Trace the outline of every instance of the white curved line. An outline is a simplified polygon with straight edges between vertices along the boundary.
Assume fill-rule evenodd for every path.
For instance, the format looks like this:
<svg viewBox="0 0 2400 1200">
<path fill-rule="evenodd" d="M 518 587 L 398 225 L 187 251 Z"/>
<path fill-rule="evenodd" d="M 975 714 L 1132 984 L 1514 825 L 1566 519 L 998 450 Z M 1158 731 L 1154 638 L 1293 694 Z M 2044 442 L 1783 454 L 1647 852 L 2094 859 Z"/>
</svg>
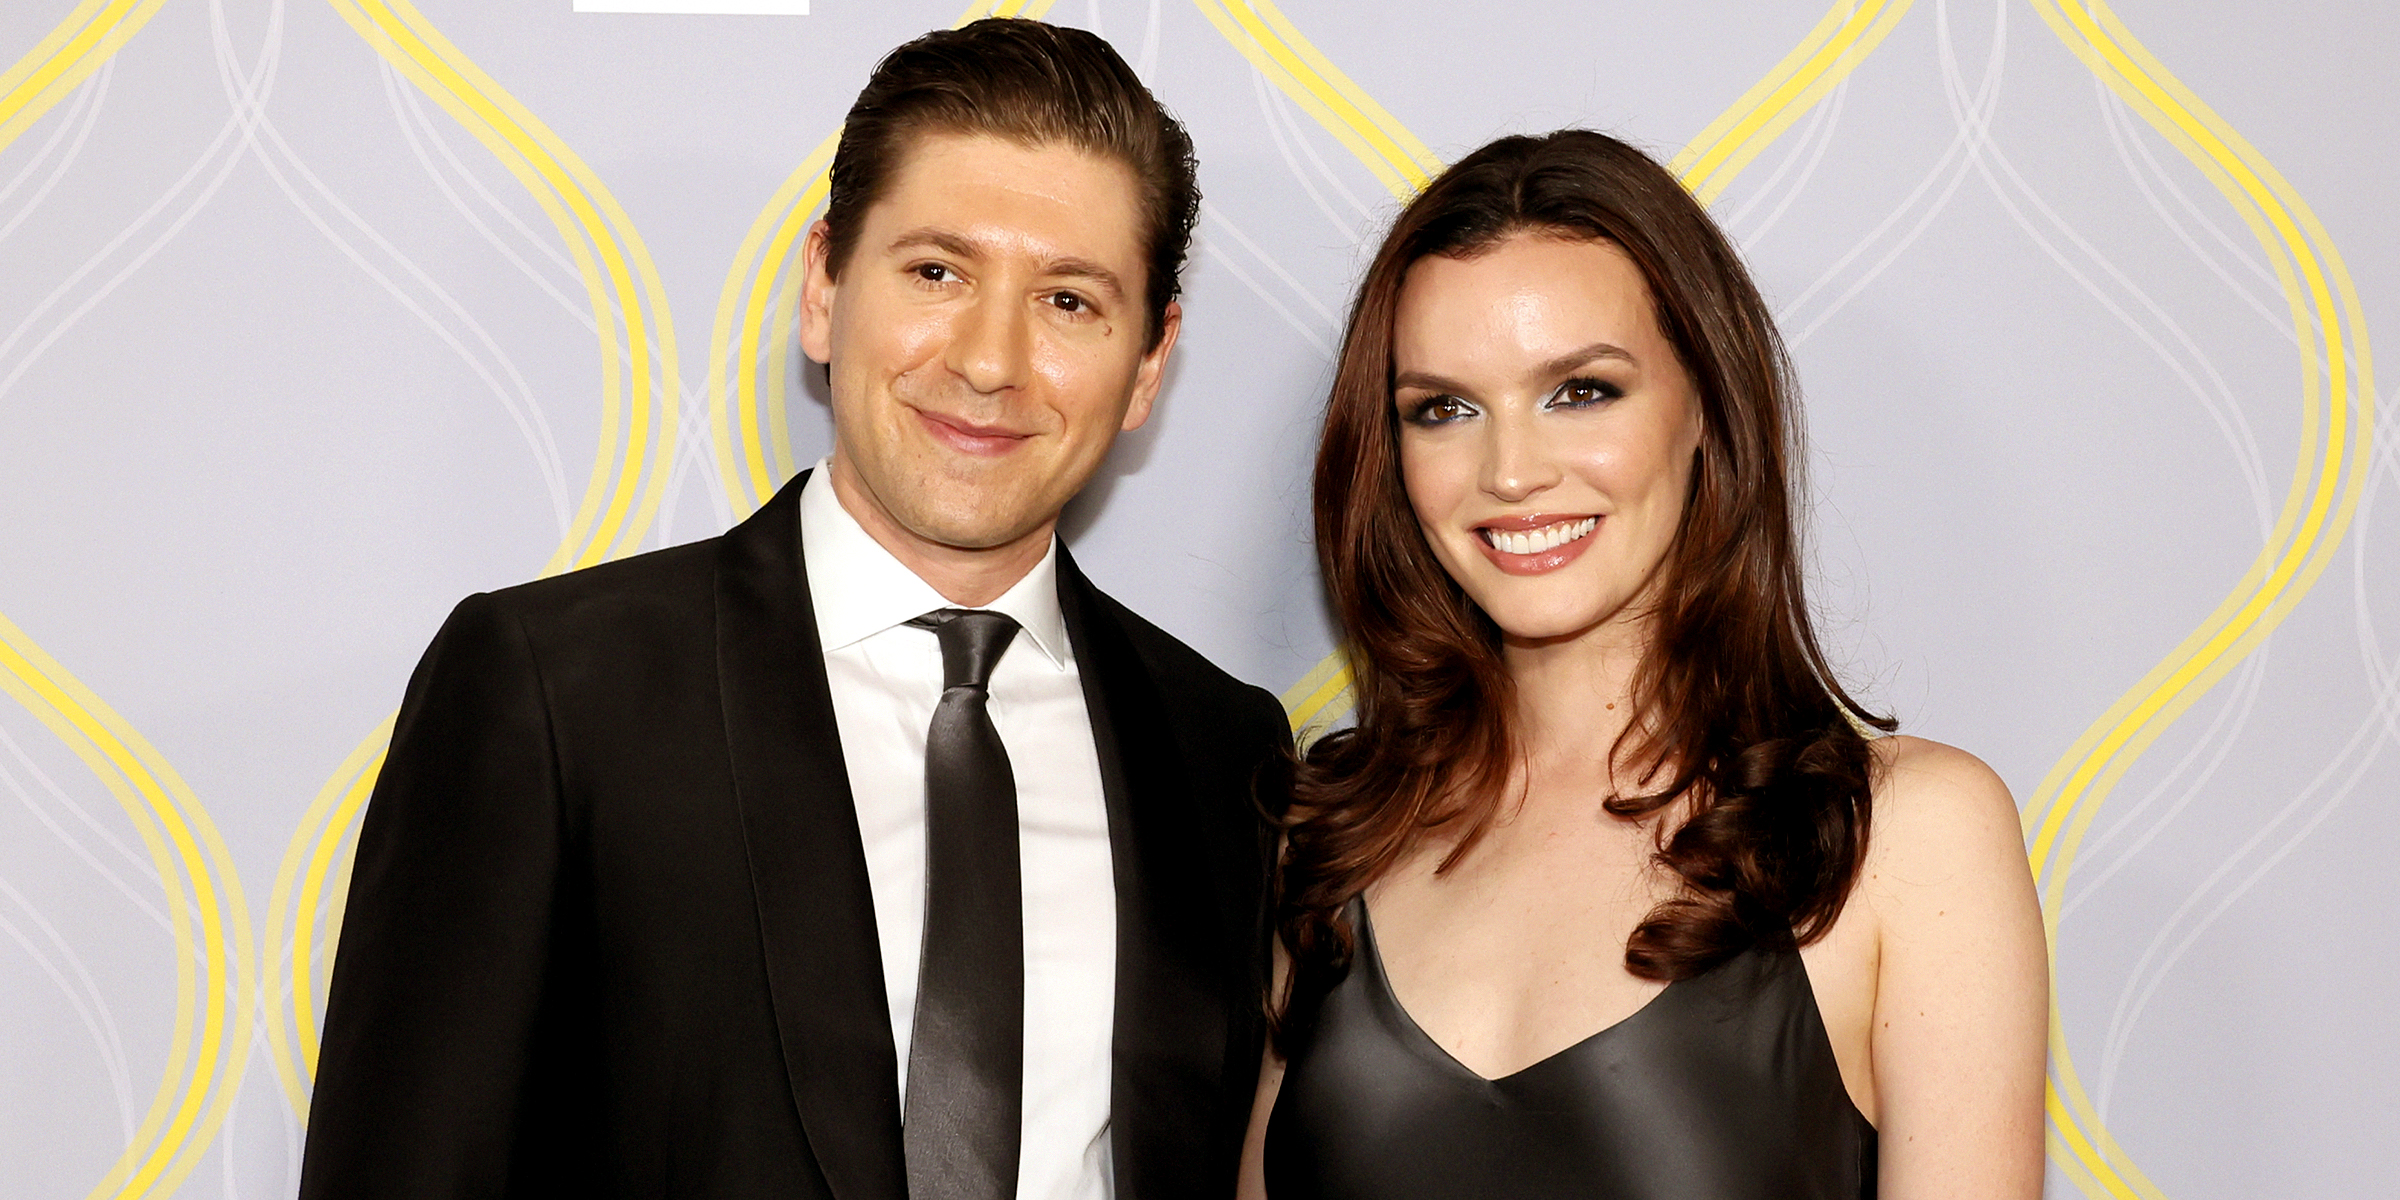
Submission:
<svg viewBox="0 0 2400 1200">
<path fill-rule="evenodd" d="M 2271 643 L 2263 643 L 2245 660 L 2208 728 L 2199 735 L 2184 756 L 2138 802 L 2113 815 L 2111 822 L 2077 848 L 2078 887 L 2059 908 L 2057 920 L 2062 925 L 2097 891 L 2132 862 L 2199 797 L 2229 755 L 2238 737 L 2246 731 L 2260 695 Z M 2134 829 L 2136 823 L 2203 753 L 2209 755 L 2208 762 L 2161 815 L 2112 860 L 2094 870 L 2093 861 L 2112 841 Z"/>
<path fill-rule="evenodd" d="M 492 230 L 455 190 L 446 175 L 437 168 L 425 150 L 397 84 L 397 74 L 388 61 L 378 60 L 381 77 L 405 141 L 430 179 L 465 220 L 510 263 L 596 334 L 597 326 L 586 307 L 573 302 Z M 525 412 L 519 421 L 534 451 L 537 467 L 550 494 L 559 535 L 563 538 L 571 525 L 566 469 L 542 405 L 527 382 L 511 368 L 510 374 Z"/>
<path fill-rule="evenodd" d="M 236 113 L 246 116 L 244 142 L 268 176 L 323 236 L 436 334 L 485 382 L 511 417 L 534 456 L 549 491 L 562 536 L 569 519 L 563 468 L 557 467 L 554 443 L 546 460 L 543 440 L 526 408 L 532 405 L 531 389 L 497 339 L 443 287 L 345 203 L 292 148 L 265 112 L 265 90 L 242 84 L 225 24 L 222 0 L 210 0 L 221 79 Z M 276 161 L 278 157 L 332 209 L 450 312 L 494 360 L 506 384 L 456 336 L 335 229 L 297 189 Z M 274 0 L 271 22 L 279 53 L 283 0 Z"/>
<path fill-rule="evenodd" d="M 2199 937 L 2344 803 L 2386 746 L 2400 741 L 2400 660 L 2387 665 L 2373 655 L 2372 617 L 2363 586 L 2366 538 L 2354 528 L 2353 577 L 2356 620 L 2361 632 L 2372 701 L 2366 717 L 2341 749 L 2297 795 L 2229 855 L 2193 890 L 2159 928 L 2121 990 L 2104 1043 L 2100 1097 L 2103 1104 L 2139 1021 L 2166 978 Z M 2189 914 L 2275 831 L 2294 816 L 2355 755 L 2346 776 L 2288 837 L 2185 928 L 2173 947 L 2161 954 L 2161 948 Z M 2362 490 L 2360 510 L 2365 512 L 2393 461 L 2390 439 L 2379 436 L 2372 455 L 2376 464 Z M 2388 417 L 2400 393 L 2377 404 Z"/>
<path fill-rule="evenodd" d="M 1338 319 L 1332 309 L 1314 295 L 1288 270 L 1247 235 L 1218 208 L 1204 200 L 1201 205 L 1203 217 L 1223 230 L 1288 287 L 1296 297 L 1329 326 L 1338 325 Z"/>
<path fill-rule="evenodd" d="M 1149 0 L 1149 12 L 1141 47 L 1135 66 L 1136 74 L 1149 85 L 1155 88 L 1154 74 L 1157 63 L 1160 40 L 1161 14 L 1162 0 Z"/>
<path fill-rule="evenodd" d="M 694 474 L 704 481 L 715 479 L 716 464 L 713 457 L 711 419 L 707 399 L 695 389 L 686 388 L 680 414 L 675 456 L 649 538 L 656 549 L 672 545 L 673 527 L 683 489 Z M 733 525 L 730 503 L 721 488 L 703 485 L 699 490 L 710 502 L 714 524 L 709 533 L 719 533 Z"/>
<path fill-rule="evenodd" d="M 532 249 L 546 258 L 569 289 L 581 290 L 582 282 L 578 268 L 557 242 L 557 234 L 539 231 L 520 217 L 515 210 L 486 187 L 478 174 L 460 159 L 429 112 L 423 95 L 414 85 L 402 87 L 399 73 L 388 60 L 378 60 L 382 76 L 405 136 L 427 169 L 454 202 L 463 205 L 448 185 L 447 176 L 426 160 L 421 146 L 429 145 L 487 206 L 511 226 Z M 541 269 L 525 261 L 512 246 L 477 218 L 473 225 L 561 306 L 596 331 L 587 300 L 557 286 Z"/>
<path fill-rule="evenodd" d="M 1330 359 L 1334 350 L 1321 334 L 1300 319 L 1274 295 L 1255 280 L 1229 255 L 1219 249 L 1213 239 L 1196 233 L 1194 240 L 1204 255 L 1218 263 L 1282 318 L 1306 341 L 1322 355 Z"/>
<path fill-rule="evenodd" d="M 2375 499 L 2387 477 L 2400 483 L 2400 453 L 2396 453 L 2394 440 L 2382 432 L 2393 428 L 2392 422 L 2400 419 L 2400 389 L 2378 403 L 2377 442 L 2357 512 L 2353 517 L 2352 580 L 2354 620 L 2363 662 L 2369 677 L 2380 686 L 2389 686 L 2400 677 L 2400 663 L 2387 673 L 2375 627 L 2366 572 L 2369 535 Z M 2390 736 L 2400 739 L 2400 719 L 2390 724 Z"/>
<path fill-rule="evenodd" d="M 2299 335 L 2292 323 L 2288 307 L 2272 304 L 2235 276 L 2192 236 L 2181 220 L 2168 211 L 2152 182 L 2167 188 L 2188 212 L 2194 207 L 2152 153 L 2130 111 L 2098 75 L 2093 80 L 2106 129 L 2131 180 L 2160 219 L 2201 263 L 2285 340 L 2298 345 Z M 2276 299 L 2281 299 L 2280 284 L 2266 270 L 2244 255 L 2237 260 L 2256 273 L 2264 273 L 2269 286 L 2276 288 Z M 2221 243 L 2225 234 L 2203 218 L 2203 222 Z"/>
<path fill-rule="evenodd" d="M 226 120 L 200 157 L 168 190 L 46 296 L 5 339 L 0 339 L 0 362 L 20 342 L 39 320 L 186 191 L 225 151 L 227 142 L 243 125 L 238 113 Z M 207 205 L 242 158 L 235 146 L 197 196 L 160 235 L 83 302 L 67 312 L 49 332 L 27 350 L 22 360 L 0 382 L 0 398 L 4 398 L 45 351 L 168 243 Z M 279 58 L 282 3 L 277 0 L 253 88 L 272 83 L 274 67 Z"/>
<path fill-rule="evenodd" d="M 1833 138 L 1852 79 L 1846 75 L 1823 104 L 1813 105 L 1798 136 L 1791 139 L 1774 170 L 1763 179 L 1740 206 L 1718 223 L 1749 252 L 1775 226 L 1819 167 Z M 1805 160 L 1806 167 L 1756 229 L 1733 233 L 1761 204 L 1778 196 L 1778 189 L 1788 174 Z"/>
<path fill-rule="evenodd" d="M 112 55 L 86 84 L 77 88 L 69 108 L 37 154 L 0 192 L 0 201 L 4 201 L 38 169 L 70 130 L 74 131 L 74 138 L 56 167 L 37 189 L 0 229 L 0 241 L 4 241 L 32 215 L 67 174 L 88 140 L 103 109 L 115 63 Z"/>
<path fill-rule="evenodd" d="M 2263 465 L 2237 401 L 2210 357 L 2153 298 L 2054 211 L 2018 171 L 1990 135 L 1989 112 L 1978 113 L 1960 104 L 1965 86 L 1956 69 L 1944 2 L 1937 5 L 1946 95 L 1970 145 L 1968 161 L 2021 230 L 2071 278 L 2151 350 L 2211 416 L 2243 471 L 2262 543 L 2271 533 L 2272 518 Z M 2107 276 L 2171 338 L 2213 387 L 2214 394 L 2179 356 L 2071 261 L 2028 219 L 2011 190 L 2044 217 L 2051 228 Z"/>
<path fill-rule="evenodd" d="M 247 1062 L 242 1077 L 234 1083 L 234 1100 L 225 1106 L 223 1118 L 216 1135 L 221 1159 L 223 1196 L 227 1200 L 239 1200 L 234 1148 L 239 1140 L 236 1134 L 240 1094 L 248 1085 L 250 1074 Z M 272 1047 L 267 1038 L 264 1020 L 253 1017 L 249 1029 L 252 1051 L 262 1058 L 272 1054 Z"/>
<path fill-rule="evenodd" d="M 0 781 L 64 844 L 171 938 L 174 928 L 171 920 L 138 889 L 104 862 L 42 807 L 5 763 L 0 763 Z M 29 755 L 5 727 L 0 727 L 0 743 L 45 792 L 70 812 L 97 837 L 140 872 L 153 871 L 155 865 L 129 847 L 68 795 Z"/>
<path fill-rule="evenodd" d="M 2400 702 L 2400 687 L 2381 687 L 2371 710 L 2334 758 L 2297 794 L 2202 881 L 2164 923 L 2130 973 L 2111 1020 L 2105 1041 L 2096 1099 L 2104 1117 L 2114 1077 L 2147 1005 L 2179 960 L 2209 927 L 2340 807 L 2392 738 L 2385 729 L 2396 702 Z M 2161 947 L 2200 902 L 2278 829 L 2302 811 L 2304 805 L 2347 766 L 2347 774 L 2291 834 L 2183 931 L 2183 937 L 2162 954 Z"/>
<path fill-rule="evenodd" d="M 1969 152 L 1970 137 L 1966 128 L 1960 127 L 1936 163 L 1891 212 L 1821 274 L 1819 278 L 1774 314 L 1778 325 L 1788 326 L 1803 307 L 1837 280 L 1848 267 L 1875 245 L 1914 208 L 1947 172 L 1950 176 L 1940 195 L 1890 251 L 1798 335 L 1787 338 L 1787 344 L 1796 349 L 1910 246 L 1945 208 L 1963 182 L 1967 166 L 1961 157 Z M 2000 0 L 1996 10 L 1992 50 L 1972 110 L 1985 115 L 1997 107 L 2007 40 L 2006 2 Z M 1947 54 L 1947 3 L 1937 5 L 1937 20 Z"/>
<path fill-rule="evenodd" d="M 1318 209 L 1348 244 L 1357 245 L 1360 233 L 1336 212 L 1320 191 L 1308 171 L 1301 166 L 1284 131 L 1284 123 L 1269 93 L 1264 74 L 1254 69 L 1250 73 L 1257 98 L 1271 139 L 1284 160 L 1289 171 Z"/>
<path fill-rule="evenodd" d="M 105 81 L 115 60 L 112 56 L 104 62 L 91 80 L 74 90 L 67 106 L 40 147 L 0 191 L 0 202 L 4 202 L 47 162 L 49 156 L 74 128 L 76 123 L 93 104 L 95 93 L 105 91 Z"/>
<path fill-rule="evenodd" d="M 1822 133 L 1811 150 L 1806 165 L 1775 207 L 1745 239 L 1745 246 L 1755 247 L 1777 226 L 1796 200 L 1805 190 L 1822 164 L 1832 143 L 1851 83 L 1851 77 L 1847 76 L 1836 87 L 1828 104 L 1820 107 L 1826 112 Z"/>
<path fill-rule="evenodd" d="M 62 335 L 176 235 L 214 195 L 239 159 L 239 155 L 223 155 L 225 162 L 217 164 L 226 143 L 238 129 L 238 120 L 228 120 L 199 158 L 168 191 L 46 296 L 6 338 L 0 338 L 0 360 L 4 360 L 43 316 L 59 305 L 77 285 L 107 262 L 114 253 L 160 215 L 213 163 L 218 173 L 203 186 L 201 193 L 133 262 L 103 283 L 99 291 L 68 312 L 48 334 L 32 345 L 18 365 L 0 380 L 0 398 L 7 395 L 30 366 Z"/>
<path fill-rule="evenodd" d="M 105 997 L 80 958 L 49 921 L 4 877 L 0 877 L 0 895 L 5 895 L 34 922 L 70 965 L 76 978 L 71 982 L 53 961 L 5 915 L 0 913 L 0 931 L 8 934 L 36 962 L 73 1007 L 91 1037 L 118 1104 L 124 1143 L 130 1145 L 136 1132 L 131 1081 L 120 1031 L 106 1004 Z"/>
<path fill-rule="evenodd" d="M 1319 178 L 1356 211 L 1362 219 L 1372 222 L 1378 219 L 1379 206 L 1369 204 L 1349 189 L 1340 172 L 1336 171 L 1320 153 L 1308 131 L 1313 129 L 1321 136 L 1330 136 L 1312 121 L 1304 125 L 1294 103 L 1278 88 L 1266 88 L 1263 74 L 1253 68 L 1253 74 L 1258 76 L 1257 84 L 1270 102 L 1270 119 L 1280 122 L 1291 143 L 1314 167 Z"/>
<path fill-rule="evenodd" d="M 586 330 L 597 336 L 599 327 L 586 297 L 578 298 L 559 288 L 536 265 L 529 263 L 460 198 L 444 173 L 427 158 L 422 147 L 430 145 L 468 187 L 539 253 L 556 266 L 572 287 L 582 287 L 580 270 L 558 245 L 556 235 L 537 232 L 507 203 L 495 196 L 451 148 L 443 125 L 433 120 L 418 89 L 400 86 L 399 75 L 387 61 L 382 66 L 386 89 L 398 113 L 404 109 L 403 134 L 436 184 L 480 234 Z M 679 380 L 673 382 L 684 407 L 707 404 L 703 391 Z M 666 357 L 655 323 L 648 323 L 644 341 L 662 370 Z M 606 306 L 621 330 L 631 328 L 624 303 L 612 296 Z M 551 432 L 538 399 L 527 394 L 532 416 L 546 440 Z M 712 507 L 723 526 L 731 521 L 730 507 L 712 490 Z M 762 341 L 760 353 L 763 362 L 768 347 Z M 702 427 L 703 443 L 708 443 L 706 427 Z M 662 507 L 671 502 L 662 494 Z"/>
<path fill-rule="evenodd" d="M 2147 139 L 2131 136 L 2128 141 L 2147 166 L 2148 172 L 2176 201 L 2193 223 L 2208 231 L 2212 239 L 2235 261 L 2256 279 L 2269 287 L 2272 295 L 2281 295 L 2282 285 L 2269 265 L 2259 257 L 2257 242 L 2235 237 L 2191 199 L 2169 171 L 2154 154 Z M 2113 102 L 2110 106 L 2129 133 L 2138 133 L 2139 129 L 2130 110 L 2096 75 L 2093 80 L 2096 92 Z M 2276 310 L 2270 313 L 2270 320 L 2280 331 L 2289 332 L 2288 315 Z"/>
<path fill-rule="evenodd" d="M 2095 85 L 2103 89 L 2103 125 L 2107 127 L 2120 157 L 2137 186 L 2161 220 L 2232 293 L 2262 315 L 2281 340 L 2298 347 L 2298 336 L 2289 319 L 2288 307 L 2281 321 L 2245 286 L 2209 255 L 2165 208 L 2127 152 L 2129 142 L 2163 182 L 2172 185 L 2151 155 L 2140 130 L 2131 127 L 2131 115 L 2095 76 Z M 2263 531 L 2272 527 L 2263 457 L 2244 410 L 2231 396 L 2221 378 L 2214 380 L 2224 396 L 2242 448 L 2238 461 L 2251 490 L 2256 516 Z"/>
</svg>

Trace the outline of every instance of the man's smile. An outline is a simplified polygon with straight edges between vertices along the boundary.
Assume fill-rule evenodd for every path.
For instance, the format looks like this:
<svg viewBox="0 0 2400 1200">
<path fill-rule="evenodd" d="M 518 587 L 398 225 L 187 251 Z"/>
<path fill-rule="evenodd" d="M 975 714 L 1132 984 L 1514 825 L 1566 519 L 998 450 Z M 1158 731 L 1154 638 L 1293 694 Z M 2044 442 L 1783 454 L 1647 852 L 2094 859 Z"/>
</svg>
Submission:
<svg viewBox="0 0 2400 1200">
<path fill-rule="evenodd" d="M 985 424 L 912 406 L 910 410 L 936 443 L 965 454 L 983 457 L 996 457 L 1005 455 L 1036 435 L 999 424 Z"/>
</svg>

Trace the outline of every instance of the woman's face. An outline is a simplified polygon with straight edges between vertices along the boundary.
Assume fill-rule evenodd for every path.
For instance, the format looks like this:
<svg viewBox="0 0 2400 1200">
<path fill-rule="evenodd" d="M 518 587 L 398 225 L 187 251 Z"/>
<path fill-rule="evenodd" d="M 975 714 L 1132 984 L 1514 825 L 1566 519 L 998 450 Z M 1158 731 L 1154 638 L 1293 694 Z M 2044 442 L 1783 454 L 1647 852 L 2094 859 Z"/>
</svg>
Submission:
<svg viewBox="0 0 2400 1200">
<path fill-rule="evenodd" d="M 1411 266 L 1400 295 L 1394 330 L 1394 376 L 1405 489 L 1425 535 L 1445 568 L 1512 641 L 1562 639 L 1635 616 L 1677 532 L 1703 422 L 1691 380 L 1656 321 L 1652 296 L 1636 264 L 1611 241 L 1520 234 L 1473 258 L 1428 257 Z"/>
</svg>

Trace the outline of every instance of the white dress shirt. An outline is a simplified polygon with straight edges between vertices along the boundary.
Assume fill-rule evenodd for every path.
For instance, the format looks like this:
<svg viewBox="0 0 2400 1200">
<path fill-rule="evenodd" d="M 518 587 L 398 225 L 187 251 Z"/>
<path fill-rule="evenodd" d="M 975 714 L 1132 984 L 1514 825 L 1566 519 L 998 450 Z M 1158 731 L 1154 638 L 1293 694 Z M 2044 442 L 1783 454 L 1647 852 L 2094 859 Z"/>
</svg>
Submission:
<svg viewBox="0 0 2400 1200">
<path fill-rule="evenodd" d="M 1058 602 L 1056 541 L 1030 573 L 987 607 L 1016 619 L 1023 631 L 1002 655 L 989 682 L 988 712 L 1008 754 L 1017 788 L 1025 948 L 1023 1121 L 1018 1196 L 1028 1200 L 1108 1200 L 1113 1194 L 1109 1140 L 1116 908 L 1101 774 L 1079 674 Z M 935 609 L 955 607 L 876 542 L 841 505 L 822 461 L 800 497 L 804 562 L 838 730 L 864 847 L 904 1097 L 925 907 L 925 745 L 944 677 L 937 635 L 904 622 Z"/>
</svg>

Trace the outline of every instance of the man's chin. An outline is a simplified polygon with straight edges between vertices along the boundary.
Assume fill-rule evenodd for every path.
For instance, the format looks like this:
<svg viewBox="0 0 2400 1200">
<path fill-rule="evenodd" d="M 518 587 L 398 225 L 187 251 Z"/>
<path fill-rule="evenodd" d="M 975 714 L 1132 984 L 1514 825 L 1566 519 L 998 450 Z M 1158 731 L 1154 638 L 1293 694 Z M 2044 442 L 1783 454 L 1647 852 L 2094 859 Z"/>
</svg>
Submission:
<svg viewBox="0 0 2400 1200">
<path fill-rule="evenodd" d="M 1040 532 L 1055 521 L 1055 513 L 1047 516 L 1012 511 L 996 519 L 989 509 L 976 510 L 970 507 L 964 511 L 952 510 L 911 514 L 905 525 L 912 535 L 930 545 L 961 552 L 987 552 L 1005 550 Z"/>
</svg>

